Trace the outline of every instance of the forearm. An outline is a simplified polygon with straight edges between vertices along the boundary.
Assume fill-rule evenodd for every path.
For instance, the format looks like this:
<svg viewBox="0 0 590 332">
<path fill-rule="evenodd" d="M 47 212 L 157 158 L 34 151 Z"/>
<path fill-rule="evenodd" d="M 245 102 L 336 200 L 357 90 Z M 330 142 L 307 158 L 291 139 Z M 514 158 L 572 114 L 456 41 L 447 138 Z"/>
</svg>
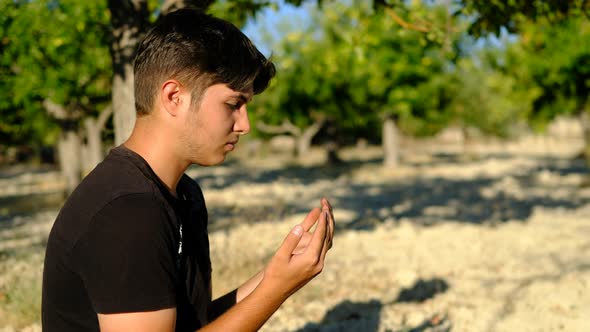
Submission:
<svg viewBox="0 0 590 332">
<path fill-rule="evenodd" d="M 262 269 L 260 272 L 259 272 L 248 280 L 237 289 L 236 302 L 238 303 L 240 302 L 256 289 L 256 288 L 262 280 L 264 273 Z"/>
<path fill-rule="evenodd" d="M 287 298 L 307 283 L 323 270 L 325 254 L 330 247 L 334 228 L 333 218 L 329 217 L 329 206 L 326 202 L 323 208 L 324 212 L 320 214 L 320 209 L 315 209 L 310 212 L 302 224 L 295 226 L 287 236 L 280 247 L 264 270 L 251 278 L 236 291 L 236 304 L 201 330 L 205 332 L 218 331 L 237 331 L 242 332 L 257 331 L 281 305 Z M 317 226 L 309 241 L 304 241 L 303 250 L 296 250 L 303 237 L 303 233 L 309 231 L 317 220 Z"/>
<path fill-rule="evenodd" d="M 262 279 L 263 275 L 264 275 L 262 270 L 255 275 L 249 279 L 243 284 L 238 288 L 216 299 L 212 302 L 210 314 L 210 320 L 214 320 L 228 310 L 237 303 L 241 302 L 245 298 L 257 287 Z"/>
<path fill-rule="evenodd" d="M 199 330 L 203 332 L 222 331 L 233 331 L 242 332 L 257 331 L 264 324 L 289 296 L 291 294 L 285 294 L 260 284 L 238 303 L 232 307 L 223 314 L 209 324 Z"/>
</svg>

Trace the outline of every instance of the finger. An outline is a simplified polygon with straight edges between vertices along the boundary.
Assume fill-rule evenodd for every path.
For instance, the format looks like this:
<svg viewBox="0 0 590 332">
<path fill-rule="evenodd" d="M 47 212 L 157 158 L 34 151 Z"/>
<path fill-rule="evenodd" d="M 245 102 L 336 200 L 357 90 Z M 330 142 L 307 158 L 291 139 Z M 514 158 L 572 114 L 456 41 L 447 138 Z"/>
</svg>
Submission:
<svg viewBox="0 0 590 332">
<path fill-rule="evenodd" d="M 296 225 L 289 233 L 284 240 L 281 246 L 277 251 L 276 255 L 284 259 L 289 259 L 296 248 L 301 238 L 304 231 L 302 225 Z"/>
<path fill-rule="evenodd" d="M 312 227 L 317 221 L 320 215 L 321 211 L 319 208 L 313 208 L 309 213 L 301 224 L 305 232 L 309 231 Z"/>
<path fill-rule="evenodd" d="M 328 234 L 326 237 L 324 246 L 323 247 L 321 253 L 320 259 L 320 263 L 323 266 L 327 252 L 331 247 L 332 245 L 332 239 L 330 235 Z M 329 222 L 327 218 L 329 218 L 329 213 L 325 212 L 327 213 L 324 213 L 326 217 L 326 224 L 329 225 Z"/>
<path fill-rule="evenodd" d="M 321 200 L 323 205 L 322 208 L 322 213 L 326 214 L 328 238 L 328 243 L 330 248 L 332 246 L 332 242 L 334 231 L 334 220 L 332 212 L 329 207 L 329 206 L 329 202 L 325 198 Z M 327 202 L 328 204 L 323 204 Z"/>
<path fill-rule="evenodd" d="M 327 211 L 332 215 L 333 215 L 333 208 L 328 199 L 324 198 L 322 198 L 321 203 L 322 207 L 322 211 L 326 210 Z"/>
<path fill-rule="evenodd" d="M 318 257 L 321 253 L 324 246 L 327 234 L 327 222 L 325 213 L 321 213 L 319 219 L 318 224 L 314 232 L 309 246 L 306 251 L 309 251 L 311 255 Z"/>
<path fill-rule="evenodd" d="M 326 198 L 322 198 L 321 201 L 322 206 L 327 206 L 330 212 L 331 214 L 332 212 L 332 207 L 328 199 Z"/>
<path fill-rule="evenodd" d="M 328 249 L 330 249 L 331 248 L 333 244 L 333 240 L 335 229 L 335 221 L 332 213 L 326 213 L 327 217 L 328 236 L 327 237 L 329 241 L 328 242 Z"/>
</svg>

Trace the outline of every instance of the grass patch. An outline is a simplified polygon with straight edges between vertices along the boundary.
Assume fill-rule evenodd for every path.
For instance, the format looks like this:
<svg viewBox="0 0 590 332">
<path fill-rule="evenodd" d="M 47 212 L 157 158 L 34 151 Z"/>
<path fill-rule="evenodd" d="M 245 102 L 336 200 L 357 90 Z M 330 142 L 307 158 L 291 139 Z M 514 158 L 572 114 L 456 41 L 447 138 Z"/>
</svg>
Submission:
<svg viewBox="0 0 590 332">
<path fill-rule="evenodd" d="M 43 262 L 43 248 L 35 247 L 24 252 L 20 252 L 14 255 L 4 255 L 0 260 L 0 326 L 5 327 L 10 326 L 18 329 L 32 324 L 39 323 L 41 319 L 41 293 Z"/>
</svg>

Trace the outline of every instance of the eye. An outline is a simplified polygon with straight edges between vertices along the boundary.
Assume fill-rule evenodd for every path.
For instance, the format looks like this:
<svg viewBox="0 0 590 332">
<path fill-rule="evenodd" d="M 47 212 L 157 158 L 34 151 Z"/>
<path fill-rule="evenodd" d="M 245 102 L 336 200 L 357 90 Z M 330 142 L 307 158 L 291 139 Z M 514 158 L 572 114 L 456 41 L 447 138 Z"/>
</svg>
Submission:
<svg viewBox="0 0 590 332">
<path fill-rule="evenodd" d="M 226 106 L 232 111 L 236 111 L 240 109 L 242 105 L 241 103 L 226 103 Z"/>
</svg>

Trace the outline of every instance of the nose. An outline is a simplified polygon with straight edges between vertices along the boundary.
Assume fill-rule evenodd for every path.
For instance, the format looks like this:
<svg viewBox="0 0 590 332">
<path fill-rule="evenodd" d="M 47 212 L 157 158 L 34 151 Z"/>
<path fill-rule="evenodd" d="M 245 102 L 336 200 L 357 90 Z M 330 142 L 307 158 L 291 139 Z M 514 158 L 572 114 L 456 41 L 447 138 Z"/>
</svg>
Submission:
<svg viewBox="0 0 590 332">
<path fill-rule="evenodd" d="M 249 133 L 250 131 L 250 125 L 246 104 L 245 104 L 235 113 L 237 118 L 234 123 L 234 131 L 240 134 L 241 135 L 245 135 Z"/>
</svg>

